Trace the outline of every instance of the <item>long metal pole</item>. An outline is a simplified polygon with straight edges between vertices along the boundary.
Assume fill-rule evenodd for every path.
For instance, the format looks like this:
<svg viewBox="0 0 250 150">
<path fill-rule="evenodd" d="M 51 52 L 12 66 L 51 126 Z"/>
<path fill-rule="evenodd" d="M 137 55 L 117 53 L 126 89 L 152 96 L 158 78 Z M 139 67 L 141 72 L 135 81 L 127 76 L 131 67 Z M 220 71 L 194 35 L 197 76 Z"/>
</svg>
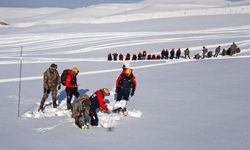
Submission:
<svg viewBox="0 0 250 150">
<path fill-rule="evenodd" d="M 20 115 L 20 108 L 21 94 L 21 85 L 22 81 L 21 83 L 22 75 L 22 58 L 23 48 L 21 45 L 20 58 L 20 65 L 19 80 L 19 92 L 18 107 L 18 118 Z"/>
</svg>

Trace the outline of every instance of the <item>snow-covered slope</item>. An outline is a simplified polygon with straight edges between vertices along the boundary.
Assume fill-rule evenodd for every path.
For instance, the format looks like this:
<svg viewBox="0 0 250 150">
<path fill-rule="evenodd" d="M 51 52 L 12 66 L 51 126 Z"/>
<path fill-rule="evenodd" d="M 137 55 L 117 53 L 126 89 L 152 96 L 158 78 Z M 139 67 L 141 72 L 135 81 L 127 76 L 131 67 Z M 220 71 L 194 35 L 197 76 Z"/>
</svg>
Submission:
<svg viewBox="0 0 250 150">
<path fill-rule="evenodd" d="M 0 19 L 11 24 L 7 26 L 0 26 L 0 87 L 1 91 L 0 108 L 0 150 L 28 150 L 33 149 L 37 150 L 68 149 L 110 150 L 114 149 L 125 150 L 151 149 L 164 150 L 168 149 L 175 150 L 245 150 L 250 147 L 249 112 L 250 70 L 248 66 L 250 61 L 250 25 L 249 0 L 236 1 L 212 0 L 208 1 L 194 0 L 146 0 L 141 2 L 131 3 L 125 3 L 99 4 L 75 9 L 59 8 L 0 8 Z M 79 68 L 80 72 L 78 76 L 79 92 L 89 95 L 99 88 L 107 87 L 114 93 L 115 81 L 121 71 L 121 66 L 125 63 L 133 68 L 138 84 L 135 94 L 128 103 L 128 109 L 130 113 L 127 117 L 115 114 L 99 113 L 102 126 L 111 128 L 94 127 L 89 130 L 81 130 L 74 125 L 74 121 L 70 117 L 70 112 L 66 111 L 65 101 L 66 95 L 63 87 L 58 93 L 58 101 L 60 105 L 57 110 L 47 106 L 44 114 L 36 112 L 42 96 L 42 75 L 52 62 L 57 63 L 59 72 L 75 66 Z M 219 44 L 223 48 L 228 48 L 233 41 L 242 49 L 238 55 L 199 60 L 190 59 L 119 62 L 106 62 L 108 53 L 136 54 L 146 49 L 149 53 L 159 54 L 163 48 L 190 48 L 192 57 L 197 53 L 201 53 L 202 46 L 206 46 L 210 50 L 214 50 Z M 20 112 L 22 117 L 17 117 L 20 57 L 19 59 L 21 45 L 23 49 L 22 83 Z M 114 95 L 110 95 L 107 100 L 113 102 Z M 51 102 L 51 96 L 46 103 Z"/>
<path fill-rule="evenodd" d="M 27 27 L 37 25 L 63 24 L 82 23 L 80 24 L 93 23 L 112 23 L 153 19 L 162 18 L 182 17 L 195 16 L 219 15 L 236 14 L 243 14 L 250 13 L 250 9 L 249 2 L 245 1 L 236 2 L 232 2 L 220 0 L 205 2 L 197 0 L 195 1 L 175 1 L 169 0 L 165 1 L 159 0 L 155 1 L 151 0 L 136 3 L 128 4 L 105 4 L 93 5 L 86 7 L 74 9 L 66 9 L 42 8 L 36 9 L 28 8 L 30 9 L 2 8 L 0 10 L 0 18 L 7 20 L 11 25 L 13 27 Z"/>
</svg>

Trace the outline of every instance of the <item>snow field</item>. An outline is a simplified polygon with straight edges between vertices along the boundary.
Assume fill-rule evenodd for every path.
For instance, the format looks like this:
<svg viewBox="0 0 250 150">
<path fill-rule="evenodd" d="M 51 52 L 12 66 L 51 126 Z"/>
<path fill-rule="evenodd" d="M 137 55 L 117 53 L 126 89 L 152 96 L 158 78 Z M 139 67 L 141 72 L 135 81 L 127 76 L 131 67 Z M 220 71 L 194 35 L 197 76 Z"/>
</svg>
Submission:
<svg viewBox="0 0 250 150">
<path fill-rule="evenodd" d="M 190 1 L 176 0 L 147 0 L 138 3 L 126 4 L 102 4 L 75 9 L 53 8 L 32 9 L 20 8 L 0 8 L 0 19 L 10 24 L 10 26 L 0 26 L 0 84 L 1 90 L 0 129 L 0 149 L 7 150 L 31 150 L 77 149 L 85 148 L 91 150 L 110 150 L 114 149 L 125 150 L 151 149 L 162 150 L 170 149 L 175 150 L 245 150 L 250 147 L 249 142 L 250 133 L 249 128 L 249 81 L 250 34 L 249 5 L 249 0 L 237 1 L 238 0 L 229 1 L 220 0 L 206 1 L 194 0 Z M 188 60 L 146 61 L 127 62 L 134 70 L 138 83 L 137 91 L 128 104 L 128 115 L 99 112 L 100 126 L 94 127 L 89 130 L 81 130 L 75 125 L 70 112 L 66 110 L 64 90 L 59 91 L 60 104 L 57 109 L 53 109 L 48 98 L 45 113 L 36 112 L 42 95 L 42 73 L 52 62 L 58 64 L 59 72 L 74 66 L 79 67 L 80 71 L 78 78 L 82 93 L 92 92 L 103 87 L 112 88 L 124 62 L 107 62 L 107 54 L 115 52 L 136 54 L 140 51 L 146 50 L 150 53 L 159 54 L 162 49 L 187 48 L 191 49 L 191 57 L 197 53 L 201 53 L 202 46 L 206 46 L 209 50 L 213 50 L 220 45 L 224 48 L 228 48 L 233 41 L 242 49 L 238 55 L 198 60 L 192 59 Z M 23 74 L 21 100 L 21 113 L 25 113 L 20 118 L 16 117 L 17 112 L 19 69 L 19 59 L 20 46 L 23 46 Z M 107 98 L 113 108 L 113 95 Z"/>
</svg>

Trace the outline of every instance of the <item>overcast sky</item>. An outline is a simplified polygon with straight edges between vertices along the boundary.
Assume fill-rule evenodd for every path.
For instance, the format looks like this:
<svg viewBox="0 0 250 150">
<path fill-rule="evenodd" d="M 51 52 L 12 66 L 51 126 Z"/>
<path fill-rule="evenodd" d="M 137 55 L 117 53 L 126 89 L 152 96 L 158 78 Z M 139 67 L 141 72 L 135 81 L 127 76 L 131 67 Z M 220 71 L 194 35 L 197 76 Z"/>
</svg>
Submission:
<svg viewBox="0 0 250 150">
<path fill-rule="evenodd" d="M 30 8 L 37 7 L 56 7 L 69 8 L 73 8 L 84 7 L 97 4 L 104 3 L 129 3 L 143 1 L 141 0 L 0 0 L 0 7 L 26 7 Z"/>
</svg>

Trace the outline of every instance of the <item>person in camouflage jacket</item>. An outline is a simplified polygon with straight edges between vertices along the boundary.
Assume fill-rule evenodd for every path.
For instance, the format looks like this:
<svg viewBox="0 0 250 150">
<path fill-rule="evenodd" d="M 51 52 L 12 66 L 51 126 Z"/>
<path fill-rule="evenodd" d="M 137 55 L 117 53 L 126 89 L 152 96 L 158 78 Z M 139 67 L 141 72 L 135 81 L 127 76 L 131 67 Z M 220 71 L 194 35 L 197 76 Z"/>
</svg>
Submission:
<svg viewBox="0 0 250 150">
<path fill-rule="evenodd" d="M 202 59 L 204 59 L 205 58 L 208 51 L 208 49 L 204 46 L 203 45 L 202 54 Z"/>
<path fill-rule="evenodd" d="M 57 70 L 57 65 L 55 64 L 51 64 L 49 68 L 44 72 L 43 77 L 43 96 L 41 102 L 40 101 L 40 106 L 38 110 L 39 112 L 40 110 L 43 111 L 44 109 L 44 104 L 48 97 L 51 91 L 52 94 L 53 108 L 56 108 L 57 106 L 56 101 L 57 91 L 60 90 L 61 86 L 60 85 L 61 83 L 60 76 Z"/>
<path fill-rule="evenodd" d="M 185 52 L 184 50 L 185 59 L 187 59 L 187 56 L 190 60 L 190 52 L 189 48 L 186 48 Z"/>
<path fill-rule="evenodd" d="M 73 118 L 75 119 L 75 123 L 78 127 L 83 129 L 87 129 L 89 128 L 90 116 L 89 117 L 90 112 L 90 108 L 91 102 L 88 95 L 84 94 L 80 94 L 76 101 L 75 105 L 73 106 L 72 117 Z"/>
</svg>

